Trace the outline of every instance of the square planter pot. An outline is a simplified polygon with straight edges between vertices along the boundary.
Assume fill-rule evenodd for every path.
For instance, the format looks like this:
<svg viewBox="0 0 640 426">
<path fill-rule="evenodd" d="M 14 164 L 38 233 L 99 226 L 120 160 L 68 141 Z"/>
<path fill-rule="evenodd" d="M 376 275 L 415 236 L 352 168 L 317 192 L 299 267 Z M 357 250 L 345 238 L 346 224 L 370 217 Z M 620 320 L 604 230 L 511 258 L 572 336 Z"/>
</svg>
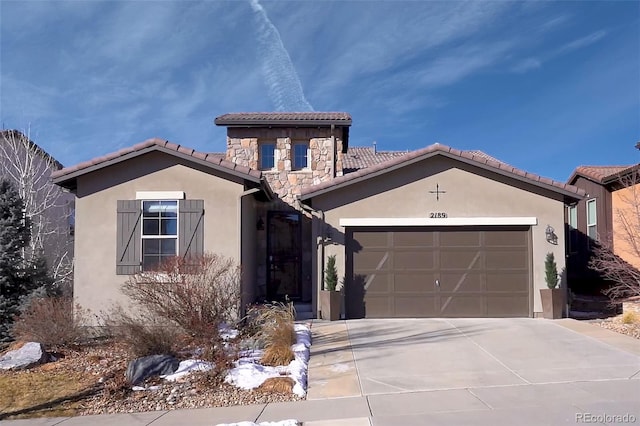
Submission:
<svg viewBox="0 0 640 426">
<path fill-rule="evenodd" d="M 341 293 L 336 291 L 328 291 L 322 290 L 320 293 L 320 302 L 321 318 L 326 320 L 335 321 L 340 319 L 341 303 Z"/>
<path fill-rule="evenodd" d="M 565 302 L 564 298 L 565 290 L 557 288 L 552 289 L 546 288 L 548 289 L 540 289 L 541 299 L 543 311 L 543 317 L 546 319 L 558 319 L 563 318 L 563 311 Z"/>
</svg>

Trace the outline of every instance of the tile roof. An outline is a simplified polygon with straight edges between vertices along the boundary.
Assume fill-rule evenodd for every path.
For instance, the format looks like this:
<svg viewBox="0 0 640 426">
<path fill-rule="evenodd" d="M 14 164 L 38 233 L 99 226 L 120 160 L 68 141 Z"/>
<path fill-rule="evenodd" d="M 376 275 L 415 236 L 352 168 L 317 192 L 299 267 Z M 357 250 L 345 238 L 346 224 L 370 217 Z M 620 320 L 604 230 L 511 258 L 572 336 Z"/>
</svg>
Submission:
<svg viewBox="0 0 640 426">
<path fill-rule="evenodd" d="M 231 126 L 237 126 L 286 125 L 294 124 L 303 125 L 329 125 L 334 124 L 342 126 L 350 126 L 352 122 L 351 115 L 345 112 L 241 112 L 239 113 L 229 113 L 216 117 L 214 121 L 216 125 Z"/>
<path fill-rule="evenodd" d="M 462 151 L 437 143 L 427 147 L 387 160 L 319 184 L 302 189 L 301 194 L 303 200 L 344 186 L 353 183 L 364 180 L 415 162 L 434 155 L 439 154 L 475 165 L 539 186 L 577 198 L 585 196 L 585 191 L 572 185 L 560 182 L 521 170 L 499 161 L 479 151 Z"/>
<path fill-rule="evenodd" d="M 568 181 L 569 183 L 574 182 L 577 177 L 580 176 L 590 179 L 602 184 L 605 183 L 613 178 L 617 178 L 620 174 L 624 174 L 627 170 L 633 167 L 635 165 L 619 165 L 617 166 L 581 166 L 577 167 L 571 176 Z"/>
<path fill-rule="evenodd" d="M 401 156 L 406 155 L 409 151 L 376 151 L 371 147 L 349 147 L 347 152 L 343 157 L 343 169 L 345 173 L 356 171 Z"/>
<path fill-rule="evenodd" d="M 157 138 L 153 138 L 133 146 L 92 159 L 54 172 L 51 176 L 54 182 L 61 184 L 83 174 L 123 160 L 127 158 L 145 153 L 151 150 L 156 149 L 185 158 L 206 164 L 220 170 L 229 172 L 255 182 L 259 182 L 262 176 L 260 171 L 251 169 L 247 167 L 239 165 L 224 159 L 224 154 L 218 153 L 202 153 L 190 148 Z"/>
</svg>

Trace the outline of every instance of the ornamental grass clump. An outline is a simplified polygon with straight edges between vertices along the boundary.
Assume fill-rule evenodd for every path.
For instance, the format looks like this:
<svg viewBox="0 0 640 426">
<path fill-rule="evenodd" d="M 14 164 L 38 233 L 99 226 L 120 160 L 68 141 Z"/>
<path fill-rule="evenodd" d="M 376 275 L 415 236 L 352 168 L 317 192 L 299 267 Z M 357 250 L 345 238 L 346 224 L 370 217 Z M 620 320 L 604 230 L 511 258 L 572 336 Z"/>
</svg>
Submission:
<svg viewBox="0 0 640 426">
<path fill-rule="evenodd" d="M 252 321 L 254 326 L 258 330 L 254 337 L 255 339 L 264 342 L 264 351 L 261 360 L 261 364 L 272 366 L 287 366 L 294 358 L 294 354 L 291 347 L 296 341 L 296 336 L 294 328 L 295 311 L 291 303 L 287 304 L 279 303 L 275 303 L 262 306 L 257 309 L 257 313 Z"/>
</svg>

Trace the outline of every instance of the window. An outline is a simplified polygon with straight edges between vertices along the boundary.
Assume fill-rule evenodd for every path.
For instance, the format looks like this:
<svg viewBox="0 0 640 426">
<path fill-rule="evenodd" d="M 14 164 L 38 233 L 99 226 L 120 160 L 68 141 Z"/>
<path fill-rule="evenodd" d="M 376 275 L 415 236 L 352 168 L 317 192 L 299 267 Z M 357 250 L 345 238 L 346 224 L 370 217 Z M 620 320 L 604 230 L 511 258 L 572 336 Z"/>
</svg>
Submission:
<svg viewBox="0 0 640 426">
<path fill-rule="evenodd" d="M 578 242 L 577 219 L 577 206 L 568 206 L 568 212 L 567 217 L 568 215 L 569 237 L 569 252 L 572 253 L 576 251 L 578 247 L 577 246 Z"/>
<path fill-rule="evenodd" d="M 594 240 L 598 240 L 597 230 L 596 199 L 592 199 L 587 201 L 586 205 L 587 207 L 587 235 Z"/>
<path fill-rule="evenodd" d="M 182 257 L 199 256 L 204 255 L 204 200 L 198 199 L 170 199 L 170 195 L 176 196 L 176 192 L 156 192 L 157 198 L 152 198 L 117 201 L 116 269 L 116 275 L 130 275 L 151 268 L 166 258 L 177 255 Z M 149 195 L 152 193 L 143 192 L 139 195 Z"/>
<path fill-rule="evenodd" d="M 273 169 L 275 166 L 275 143 L 264 143 L 260 145 L 259 159 L 260 169 L 265 170 Z"/>
<path fill-rule="evenodd" d="M 141 235 L 142 241 L 142 271 L 155 269 L 162 261 L 177 255 L 178 223 L 178 201 L 172 201 L 164 200 L 162 201 L 142 201 L 142 231 Z"/>
<path fill-rule="evenodd" d="M 299 170 L 304 169 L 310 167 L 308 162 L 309 158 L 309 147 L 307 143 L 297 143 L 293 145 L 293 161 L 292 165 L 294 170 Z"/>
</svg>

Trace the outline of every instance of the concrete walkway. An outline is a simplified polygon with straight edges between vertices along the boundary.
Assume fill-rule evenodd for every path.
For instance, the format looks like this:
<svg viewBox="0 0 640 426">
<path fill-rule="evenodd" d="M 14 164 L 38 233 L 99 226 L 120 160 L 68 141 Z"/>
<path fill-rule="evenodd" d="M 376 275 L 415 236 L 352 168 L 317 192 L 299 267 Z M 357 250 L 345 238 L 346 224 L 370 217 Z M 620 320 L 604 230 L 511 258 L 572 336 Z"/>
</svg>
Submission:
<svg viewBox="0 0 640 426">
<path fill-rule="evenodd" d="M 262 422 L 295 419 L 307 426 L 483 425 L 517 424 L 522 425 L 548 425 L 586 423 L 613 424 L 640 422 L 640 341 L 587 323 L 567 319 L 554 321 L 540 320 L 498 320 L 492 325 L 485 321 L 451 322 L 452 328 L 443 327 L 442 320 L 408 320 L 404 323 L 393 320 L 377 324 L 339 321 L 331 323 L 315 321 L 312 329 L 314 338 L 310 363 L 308 397 L 307 401 L 189 410 L 160 411 L 145 413 L 6 421 L 1 425 L 14 426 L 92 425 L 105 426 L 150 425 L 157 426 L 180 425 L 208 425 L 244 421 Z M 442 347 L 446 341 L 464 351 L 475 345 L 481 353 L 483 348 L 497 364 L 520 375 L 525 381 L 511 383 L 509 375 L 491 363 L 483 365 L 509 383 L 487 384 L 485 370 L 467 371 L 462 376 L 451 370 L 451 383 L 445 383 L 446 376 L 439 368 L 448 368 L 446 359 L 438 360 L 432 352 L 444 349 L 442 356 L 451 358 L 455 354 Z M 377 388 L 366 381 L 376 372 L 376 362 L 381 370 L 395 349 L 397 374 L 413 368 L 410 357 L 403 358 L 401 354 L 414 351 L 421 366 L 426 362 L 437 381 L 428 382 L 427 375 L 413 383 L 432 383 L 429 389 L 408 389 L 405 382 L 399 390 L 388 387 L 389 377 Z M 566 348 L 568 344 L 576 349 L 571 362 L 587 358 L 592 365 L 596 376 L 588 378 L 588 368 L 572 369 L 571 365 L 554 357 L 554 348 Z M 562 376 L 562 381 L 544 381 L 544 364 Z M 413 334 L 432 328 L 430 343 L 416 335 L 406 338 L 407 329 Z M 532 341 L 529 346 L 508 331 L 516 330 Z M 379 336 L 386 335 L 387 343 L 375 339 L 368 326 L 375 326 Z M 464 359 L 470 363 L 477 357 L 478 367 L 487 362 L 474 353 Z M 622 362 L 621 369 L 608 370 L 610 362 Z M 546 343 L 541 349 L 535 350 L 536 339 Z M 401 334 L 389 333 L 389 326 Z M 452 383 L 461 385 L 446 388 Z M 526 355 L 534 349 L 534 355 Z"/>
</svg>

